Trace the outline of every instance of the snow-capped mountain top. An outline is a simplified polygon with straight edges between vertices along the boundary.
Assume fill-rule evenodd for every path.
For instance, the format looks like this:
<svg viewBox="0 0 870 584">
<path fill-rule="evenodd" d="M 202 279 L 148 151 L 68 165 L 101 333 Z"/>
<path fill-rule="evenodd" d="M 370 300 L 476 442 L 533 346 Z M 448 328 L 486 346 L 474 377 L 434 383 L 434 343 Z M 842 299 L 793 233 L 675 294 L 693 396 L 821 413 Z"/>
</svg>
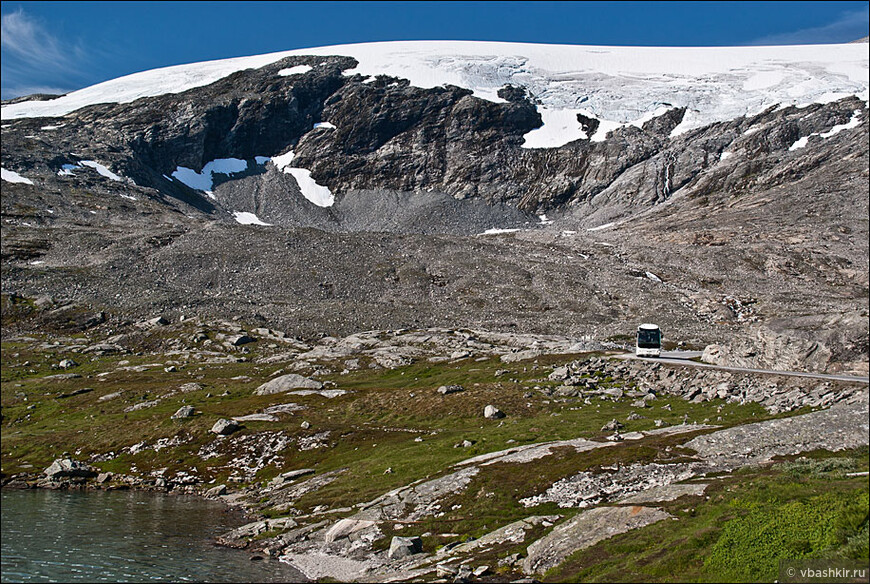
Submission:
<svg viewBox="0 0 870 584">
<path fill-rule="evenodd" d="M 525 87 L 538 102 L 545 126 L 527 137 L 527 147 L 557 146 L 584 136 L 574 114 L 579 113 L 602 120 L 595 139 L 603 139 L 608 130 L 627 123 L 639 124 L 671 107 L 687 107 L 687 113 L 674 134 L 712 123 L 759 112 L 775 104 L 796 105 L 833 101 L 852 94 L 868 100 L 868 54 L 864 44 L 749 47 L 666 48 L 654 47 L 611 47 L 460 41 L 400 41 L 319 47 L 155 69 L 104 82 L 49 101 L 28 101 L 2 107 L 2 119 L 62 116 L 90 104 L 131 102 L 138 98 L 178 92 L 206 85 L 240 70 L 261 67 L 290 56 L 313 55 L 340 55 L 354 57 L 360 64 L 344 74 L 387 75 L 408 79 L 412 85 L 427 88 L 449 84 L 471 89 L 477 97 L 498 102 L 497 91 L 507 84 Z"/>
</svg>

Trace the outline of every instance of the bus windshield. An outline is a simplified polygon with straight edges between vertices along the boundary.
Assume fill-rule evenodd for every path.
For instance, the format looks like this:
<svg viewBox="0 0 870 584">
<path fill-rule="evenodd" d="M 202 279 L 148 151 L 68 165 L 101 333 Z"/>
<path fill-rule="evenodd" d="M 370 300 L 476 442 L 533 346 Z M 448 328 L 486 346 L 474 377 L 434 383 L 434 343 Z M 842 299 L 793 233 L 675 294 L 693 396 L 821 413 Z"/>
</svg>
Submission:
<svg viewBox="0 0 870 584">
<path fill-rule="evenodd" d="M 641 348 L 661 348 L 661 340 L 660 331 L 656 330 L 639 330 L 637 334 L 637 346 Z"/>
</svg>

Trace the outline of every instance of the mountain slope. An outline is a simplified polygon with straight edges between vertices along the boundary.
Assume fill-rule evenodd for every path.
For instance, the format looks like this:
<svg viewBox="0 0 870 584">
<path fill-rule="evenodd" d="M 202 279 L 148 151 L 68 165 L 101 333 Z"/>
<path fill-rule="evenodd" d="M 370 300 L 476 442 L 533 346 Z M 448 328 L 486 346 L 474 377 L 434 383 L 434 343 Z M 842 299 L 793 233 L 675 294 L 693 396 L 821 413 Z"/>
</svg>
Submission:
<svg viewBox="0 0 870 584">
<path fill-rule="evenodd" d="M 47 101 L 25 101 L 3 106 L 3 293 L 53 294 L 128 317 L 195 312 L 266 320 L 299 334 L 346 334 L 362 328 L 474 326 L 609 337 L 630 333 L 638 321 L 659 320 L 679 341 L 718 345 L 717 359 L 745 364 L 867 371 L 867 54 L 861 45 L 695 49 L 578 47 L 492 43 L 414 42 L 323 47 L 138 73 Z"/>
</svg>

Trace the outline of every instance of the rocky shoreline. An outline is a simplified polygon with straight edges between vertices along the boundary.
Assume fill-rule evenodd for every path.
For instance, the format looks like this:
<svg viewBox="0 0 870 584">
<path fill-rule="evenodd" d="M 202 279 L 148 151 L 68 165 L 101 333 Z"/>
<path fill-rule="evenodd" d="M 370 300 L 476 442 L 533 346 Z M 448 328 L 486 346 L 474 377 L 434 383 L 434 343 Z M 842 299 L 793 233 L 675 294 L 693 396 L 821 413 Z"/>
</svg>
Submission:
<svg viewBox="0 0 870 584">
<path fill-rule="evenodd" d="M 21 490 L 43 489 L 50 490 L 91 491 L 133 491 L 181 497 L 196 497 L 221 503 L 225 506 L 226 512 L 232 513 L 234 522 L 243 526 L 227 533 L 232 533 L 239 529 L 251 532 L 249 526 L 258 524 L 258 514 L 245 505 L 228 497 L 220 496 L 226 494 L 226 487 L 222 485 L 205 489 L 193 484 L 175 484 L 165 481 L 161 484 L 157 481 L 129 475 L 117 475 L 101 472 L 86 464 L 67 458 L 56 460 L 49 468 L 54 467 L 51 474 L 41 473 L 20 473 L 0 479 L 0 489 Z M 218 536 L 209 539 L 215 545 L 242 550 L 248 545 L 235 545 L 224 537 Z M 264 555 L 258 550 L 248 549 L 247 555 L 251 561 L 264 559 Z M 53 472 L 60 468 L 65 469 L 60 472 Z"/>
</svg>

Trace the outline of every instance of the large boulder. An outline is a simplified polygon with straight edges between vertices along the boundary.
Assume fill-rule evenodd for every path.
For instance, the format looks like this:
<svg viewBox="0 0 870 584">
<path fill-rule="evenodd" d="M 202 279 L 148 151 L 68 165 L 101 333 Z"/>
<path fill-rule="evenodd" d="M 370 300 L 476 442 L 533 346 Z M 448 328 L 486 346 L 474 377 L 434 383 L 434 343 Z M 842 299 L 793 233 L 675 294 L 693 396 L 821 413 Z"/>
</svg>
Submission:
<svg viewBox="0 0 870 584">
<path fill-rule="evenodd" d="M 445 386 L 440 386 L 437 390 L 438 393 L 444 395 L 461 392 L 464 391 L 464 387 L 460 385 L 443 385 Z"/>
<path fill-rule="evenodd" d="M 570 372 L 568 366 L 562 366 L 555 368 L 553 372 L 549 374 L 548 379 L 552 381 L 564 381 L 570 376 Z"/>
<path fill-rule="evenodd" d="M 399 559 L 422 552 L 422 542 L 421 538 L 417 536 L 411 537 L 404 537 L 394 536 L 391 541 L 388 556 L 392 559 Z"/>
<path fill-rule="evenodd" d="M 236 431 L 240 428 L 239 424 L 233 420 L 224 419 L 220 419 L 215 423 L 211 429 L 211 432 L 221 435 L 228 435 Z"/>
<path fill-rule="evenodd" d="M 604 425 L 601 429 L 602 432 L 612 431 L 616 431 L 623 428 L 625 426 L 617 420 L 614 419 Z"/>
<path fill-rule="evenodd" d="M 484 417 L 488 419 L 497 419 L 504 418 L 505 414 L 499 410 L 499 409 L 492 405 L 487 405 L 484 410 Z"/>
<path fill-rule="evenodd" d="M 257 341 L 255 338 L 243 333 L 240 334 L 231 335 L 226 338 L 226 342 L 233 346 L 239 346 Z"/>
<path fill-rule="evenodd" d="M 334 524 L 325 534 L 325 539 L 326 543 L 331 543 L 337 540 L 350 536 L 355 533 L 369 528 L 377 524 L 374 521 L 345 518 Z"/>
<path fill-rule="evenodd" d="M 280 474 L 269 482 L 267 486 L 270 488 L 277 488 L 293 482 L 300 477 L 312 474 L 316 471 L 315 469 L 300 469 L 286 472 Z"/>
<path fill-rule="evenodd" d="M 227 493 L 227 489 L 225 484 L 221 484 L 207 490 L 204 494 L 205 497 L 210 498 L 214 498 L 228 494 Z"/>
<path fill-rule="evenodd" d="M 66 458 L 64 459 L 57 459 L 47 468 L 43 471 L 47 478 L 52 479 L 56 479 L 68 477 L 80 477 L 89 478 L 97 476 L 98 473 L 91 467 L 85 463 L 71 459 Z"/>
<path fill-rule="evenodd" d="M 162 316 L 158 316 L 136 324 L 136 326 L 140 328 L 145 329 L 151 328 L 159 326 L 165 326 L 171 323 Z"/>
<path fill-rule="evenodd" d="M 297 374 L 286 374 L 271 380 L 259 386 L 255 391 L 255 395 L 267 395 L 285 392 L 297 389 L 312 389 L 317 390 L 322 389 L 323 385 L 321 382 L 307 378 Z"/>
<path fill-rule="evenodd" d="M 89 353 L 93 353 L 100 355 L 119 353 L 123 353 L 127 351 L 121 346 L 117 344 L 105 342 L 106 343 L 99 343 L 89 346 L 82 350 L 82 353 L 88 354 Z"/>
<path fill-rule="evenodd" d="M 195 411 L 194 407 L 189 405 L 185 405 L 178 409 L 171 417 L 173 419 L 181 419 L 191 417 L 193 416 Z"/>
<path fill-rule="evenodd" d="M 38 308 L 45 310 L 51 308 L 55 305 L 55 301 L 51 297 L 46 295 L 43 295 L 36 298 L 33 304 Z"/>
</svg>

